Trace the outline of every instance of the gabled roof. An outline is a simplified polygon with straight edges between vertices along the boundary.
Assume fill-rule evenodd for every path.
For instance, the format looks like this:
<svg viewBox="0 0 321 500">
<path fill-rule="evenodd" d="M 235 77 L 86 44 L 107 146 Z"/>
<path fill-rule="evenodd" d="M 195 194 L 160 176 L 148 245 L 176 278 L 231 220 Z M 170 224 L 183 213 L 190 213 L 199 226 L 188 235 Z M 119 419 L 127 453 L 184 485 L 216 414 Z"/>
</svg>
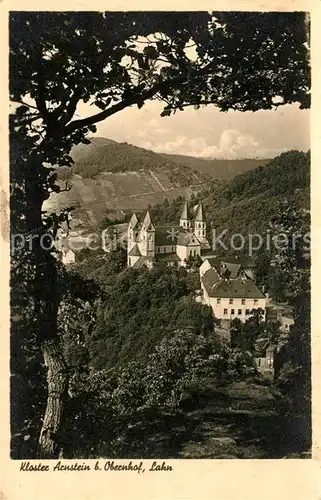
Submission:
<svg viewBox="0 0 321 500">
<path fill-rule="evenodd" d="M 224 298 L 251 298 L 255 299 L 266 298 L 262 291 L 258 288 L 254 282 L 250 280 L 232 279 L 221 279 L 217 280 L 215 273 L 209 274 L 209 273 L 216 270 L 210 269 L 201 277 L 201 279 L 205 287 L 207 292 L 211 297 Z"/>
<path fill-rule="evenodd" d="M 209 296 L 212 296 L 212 290 L 213 286 L 222 278 L 220 276 L 214 268 L 210 268 L 201 278 L 201 280 Z"/>
<path fill-rule="evenodd" d="M 152 222 L 152 220 L 149 211 L 147 210 L 145 217 L 142 224 L 145 230 L 155 230 L 155 228 Z"/>
<path fill-rule="evenodd" d="M 227 262 L 222 261 L 221 264 L 221 266 L 220 273 L 223 277 L 226 270 L 229 273 L 228 276 L 231 280 L 232 279 L 236 278 L 238 276 L 241 269 L 241 264 L 235 264 Z"/>
<path fill-rule="evenodd" d="M 130 251 L 129 251 L 128 255 L 131 256 L 141 256 L 141 253 L 137 244 L 136 243 Z"/>
<path fill-rule="evenodd" d="M 129 222 L 129 228 L 132 229 L 133 229 L 139 225 L 139 221 L 136 214 L 134 212 Z"/>
<path fill-rule="evenodd" d="M 229 270 L 231 273 L 230 278 L 233 278 L 239 275 L 241 270 L 249 268 L 254 268 L 255 264 L 254 260 L 250 257 L 246 256 L 240 256 L 242 255 L 238 256 L 210 257 L 203 260 L 208 260 L 209 264 L 216 269 L 220 273 L 224 272 L 224 268 Z"/>
<path fill-rule="evenodd" d="M 187 231 L 180 231 L 180 232 L 178 236 L 177 245 L 186 246 L 191 246 L 195 245 L 196 246 L 200 246 L 200 243 L 196 236 L 194 234 Z"/>
<path fill-rule="evenodd" d="M 202 203 L 200 202 L 198 206 L 197 213 L 195 219 L 195 221 L 201 222 L 205 222 L 205 218 L 204 216 Z"/>
</svg>

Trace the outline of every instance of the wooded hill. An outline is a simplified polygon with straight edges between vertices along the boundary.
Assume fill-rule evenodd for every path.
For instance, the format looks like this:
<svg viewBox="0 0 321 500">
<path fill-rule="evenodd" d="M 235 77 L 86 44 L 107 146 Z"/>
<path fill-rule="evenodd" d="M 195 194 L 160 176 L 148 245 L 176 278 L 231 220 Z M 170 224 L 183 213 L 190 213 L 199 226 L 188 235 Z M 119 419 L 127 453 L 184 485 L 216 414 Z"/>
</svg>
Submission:
<svg viewBox="0 0 321 500">
<path fill-rule="evenodd" d="M 268 223 L 275 210 L 275 205 L 287 198 L 290 201 L 295 200 L 299 206 L 309 209 L 310 201 L 310 152 L 289 151 L 268 162 L 265 166 L 261 166 L 252 171 L 239 175 L 227 183 L 213 184 L 201 191 L 197 197 L 193 196 L 191 201 L 196 204 L 199 198 L 203 203 L 209 228 L 211 224 L 218 232 L 228 228 L 229 233 L 239 233 L 246 235 L 250 232 L 265 232 L 268 227 Z M 181 200 L 175 200 L 171 203 L 165 202 L 150 209 L 154 221 L 158 223 L 179 218 L 181 207 Z"/>
<path fill-rule="evenodd" d="M 173 159 L 176 163 L 185 165 L 197 171 L 209 174 L 214 177 L 220 179 L 229 180 L 242 173 L 256 169 L 257 167 L 266 165 L 270 160 L 266 158 L 258 159 L 254 158 L 234 159 L 220 159 L 214 158 L 208 159 L 176 154 L 162 154 L 162 156 L 173 161 Z"/>
<path fill-rule="evenodd" d="M 60 167 L 57 172 L 62 185 L 68 180 L 72 190 L 58 194 L 53 193 L 45 205 L 47 210 L 59 210 L 71 206 L 77 207 L 74 216 L 87 226 L 97 226 L 104 217 L 106 211 L 121 210 L 130 211 L 144 209 L 150 204 L 161 203 L 165 198 L 172 200 L 180 195 L 187 198 L 199 191 L 207 185 L 209 181 L 219 183 L 232 178 L 237 174 L 264 164 L 268 161 L 252 159 L 244 160 L 208 160 L 181 155 L 167 155 L 157 153 L 125 143 L 119 143 L 105 138 L 93 137 L 88 145 L 79 144 L 72 149 L 71 155 L 75 163 L 72 167 Z"/>
</svg>

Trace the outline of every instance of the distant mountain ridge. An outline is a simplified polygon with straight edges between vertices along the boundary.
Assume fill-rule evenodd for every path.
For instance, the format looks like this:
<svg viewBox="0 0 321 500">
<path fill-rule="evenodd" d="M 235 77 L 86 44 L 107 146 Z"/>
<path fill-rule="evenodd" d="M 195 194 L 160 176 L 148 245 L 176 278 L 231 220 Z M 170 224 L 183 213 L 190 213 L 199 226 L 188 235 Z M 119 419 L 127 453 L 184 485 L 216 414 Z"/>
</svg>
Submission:
<svg viewBox="0 0 321 500">
<path fill-rule="evenodd" d="M 247 171 L 253 170 L 259 166 L 263 166 L 268 163 L 271 159 L 208 159 L 176 154 L 172 154 L 156 153 L 150 150 L 132 145 L 125 142 L 120 143 L 106 138 L 96 137 L 92 137 L 89 145 L 80 144 L 73 148 L 71 154 L 75 162 L 71 172 L 81 175 L 84 178 L 92 178 L 102 172 L 115 172 L 138 171 L 142 169 L 170 168 L 176 169 L 175 175 L 179 167 L 184 167 L 185 172 L 189 169 L 200 174 L 220 179 L 229 180 L 235 176 Z M 63 168 L 60 172 L 61 179 L 66 174 L 70 175 L 71 171 Z"/>
<path fill-rule="evenodd" d="M 179 196 L 188 198 L 206 187 L 208 183 L 221 184 L 238 174 L 255 168 L 265 160 L 208 160 L 180 155 L 169 155 L 157 153 L 126 143 L 120 143 L 106 138 L 92 137 L 90 145 L 79 144 L 71 150 L 71 155 L 75 162 L 72 168 L 64 167 L 57 168 L 58 178 L 63 186 L 67 179 L 72 190 L 58 194 L 54 193 L 46 203 L 45 209 L 52 211 L 58 211 L 69 206 L 75 206 L 74 216 L 86 226 L 96 227 L 106 215 L 106 211 L 120 210 L 129 211 L 145 209 L 149 205 L 162 202 L 165 198 L 171 200 Z"/>
<path fill-rule="evenodd" d="M 271 159 L 256 158 L 244 159 L 228 159 L 200 158 L 189 156 L 174 154 L 162 154 L 163 157 L 173 159 L 176 163 L 183 164 L 194 170 L 211 175 L 212 177 L 221 178 L 219 179 L 229 180 L 242 173 L 253 170 L 260 166 L 265 166 Z"/>
</svg>

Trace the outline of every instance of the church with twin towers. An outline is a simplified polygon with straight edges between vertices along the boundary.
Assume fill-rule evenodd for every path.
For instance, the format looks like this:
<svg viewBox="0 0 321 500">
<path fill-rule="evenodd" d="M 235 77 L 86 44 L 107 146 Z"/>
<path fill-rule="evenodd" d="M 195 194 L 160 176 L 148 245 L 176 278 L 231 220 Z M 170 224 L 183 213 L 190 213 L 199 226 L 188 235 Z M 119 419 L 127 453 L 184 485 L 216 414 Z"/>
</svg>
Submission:
<svg viewBox="0 0 321 500">
<path fill-rule="evenodd" d="M 146 212 L 144 219 L 140 221 L 135 213 L 132 216 L 128 225 L 127 234 L 127 265 L 131 267 L 138 268 L 142 266 L 153 267 L 154 262 L 162 262 L 169 265 L 182 266 L 186 266 L 189 260 L 197 258 L 203 259 L 213 254 L 207 238 L 207 231 L 206 220 L 202 203 L 198 204 L 193 217 L 186 201 L 184 203 L 179 222 L 171 224 L 159 225 L 154 224 L 149 211 Z"/>
</svg>

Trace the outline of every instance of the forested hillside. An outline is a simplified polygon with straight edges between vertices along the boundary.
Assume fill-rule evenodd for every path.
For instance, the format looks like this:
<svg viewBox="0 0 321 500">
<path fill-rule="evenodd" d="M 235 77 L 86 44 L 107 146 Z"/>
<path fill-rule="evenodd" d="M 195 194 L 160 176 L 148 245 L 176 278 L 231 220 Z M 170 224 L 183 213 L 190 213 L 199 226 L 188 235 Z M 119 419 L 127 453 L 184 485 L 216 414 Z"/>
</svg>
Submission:
<svg viewBox="0 0 321 500">
<path fill-rule="evenodd" d="M 91 137 L 90 144 L 86 145 L 81 144 L 74 147 L 70 153 L 75 163 L 71 169 L 67 168 L 63 168 L 59 170 L 59 174 L 60 178 L 64 178 L 71 177 L 72 174 L 78 174 L 85 178 L 92 178 L 102 172 L 121 172 L 134 171 L 164 168 L 172 168 L 173 174 L 177 176 L 178 172 L 191 171 L 194 173 L 205 174 L 205 178 L 209 176 L 215 178 L 228 180 L 244 172 L 252 170 L 259 166 L 263 166 L 268 163 L 269 159 L 208 159 L 176 154 L 170 154 L 156 153 L 150 150 L 132 145 L 126 142 L 119 143 L 110 139 L 98 137 Z"/>
<path fill-rule="evenodd" d="M 203 190 L 196 196 L 192 196 L 192 203 L 196 203 L 201 200 L 204 206 L 209 230 L 211 226 L 217 231 L 228 230 L 230 234 L 234 232 L 246 235 L 250 232 L 257 232 L 264 233 L 268 228 L 268 223 L 275 210 L 275 206 L 286 198 L 290 201 L 295 200 L 298 205 L 308 209 L 310 202 L 310 154 L 297 151 L 289 151 L 278 156 L 263 167 L 259 167 L 254 170 L 237 176 L 227 183 L 214 184 Z M 182 199 L 166 202 L 151 208 L 151 212 L 155 222 L 172 221 L 179 218 Z"/>
<path fill-rule="evenodd" d="M 269 162 L 265 167 L 260 167 L 252 171 L 238 176 L 224 186 L 207 190 L 202 193 L 208 220 L 213 222 L 213 227 L 220 229 L 227 229 L 244 234 L 253 231 L 263 231 L 267 230 L 267 224 L 274 212 L 276 204 L 286 199 L 291 200 L 296 200 L 302 207 L 309 208 L 310 174 L 310 154 L 296 151 L 291 151 L 282 154 Z"/>
<path fill-rule="evenodd" d="M 163 169 L 172 171 L 173 181 L 176 176 L 176 182 L 180 185 L 179 175 L 184 176 L 184 172 L 188 173 L 196 178 L 198 172 L 201 178 L 204 173 L 204 179 L 209 178 L 209 174 L 202 171 L 187 164 L 182 161 L 176 162 L 174 157 L 158 154 L 149 150 L 126 143 L 128 142 L 119 143 L 109 139 L 92 137 L 88 145 L 76 145 L 70 153 L 75 163 L 70 170 L 66 168 L 59 170 L 59 175 L 61 179 L 76 174 L 80 175 L 84 178 L 94 178 L 100 173 L 107 172 L 113 173 L 134 172 L 142 170 L 154 170 Z"/>
<path fill-rule="evenodd" d="M 190 156 L 175 154 L 161 154 L 164 158 L 172 160 L 179 164 L 183 164 L 197 171 L 207 173 L 214 177 L 221 179 L 228 180 L 232 179 L 236 176 L 248 171 L 254 170 L 257 167 L 266 165 L 269 161 L 269 159 L 263 158 L 259 159 L 253 158 L 236 159 L 198 158 Z"/>
<path fill-rule="evenodd" d="M 104 291 L 104 298 L 102 306 L 98 309 L 97 320 L 90 339 L 89 348 L 91 362 L 95 369 L 110 368 L 115 365 L 124 364 L 133 360 L 138 361 L 146 360 L 147 356 L 162 339 L 172 336 L 173 332 L 179 328 L 190 327 L 196 333 L 213 330 L 213 323 L 211 309 L 193 301 L 193 293 L 196 287 L 194 276 L 189 275 L 184 269 L 177 270 L 165 267 L 156 268 L 151 271 L 126 268 L 126 254 L 121 251 L 105 256 L 101 254 L 84 261 L 77 266 L 78 272 L 86 279 L 92 279 L 100 285 Z"/>
</svg>

